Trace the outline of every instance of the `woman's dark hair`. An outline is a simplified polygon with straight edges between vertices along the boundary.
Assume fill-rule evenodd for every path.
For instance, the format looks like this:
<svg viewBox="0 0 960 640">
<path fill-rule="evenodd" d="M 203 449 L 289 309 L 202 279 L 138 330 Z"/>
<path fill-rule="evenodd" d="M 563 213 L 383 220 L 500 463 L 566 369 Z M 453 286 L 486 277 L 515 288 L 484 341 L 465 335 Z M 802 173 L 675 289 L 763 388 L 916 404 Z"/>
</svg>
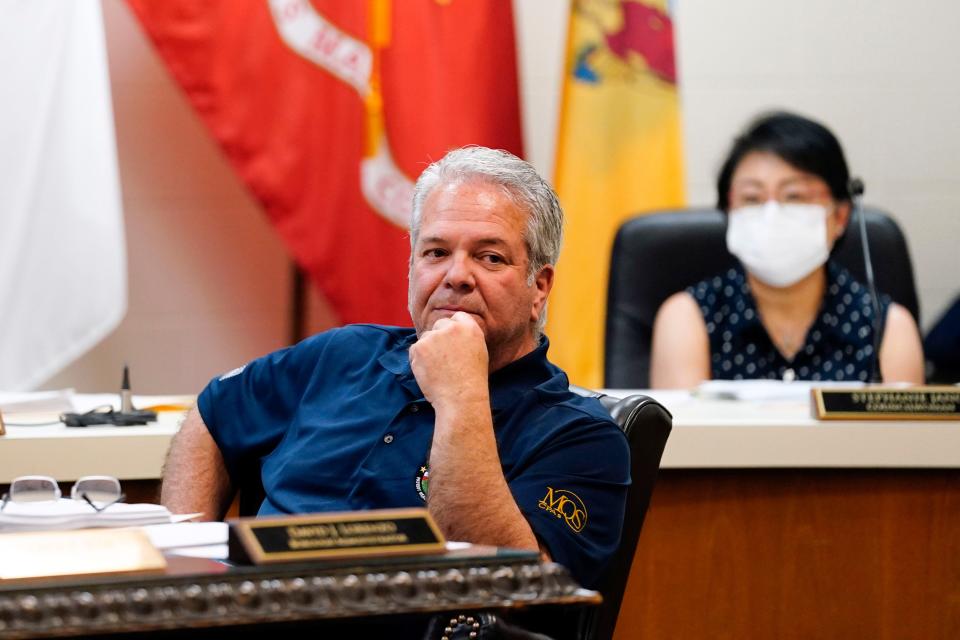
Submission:
<svg viewBox="0 0 960 640">
<path fill-rule="evenodd" d="M 753 121 L 742 135 L 735 139 L 733 146 L 722 167 L 717 180 L 718 208 L 728 212 L 730 187 L 734 172 L 742 159 L 751 152 L 766 152 L 773 153 L 795 168 L 825 180 L 835 201 L 850 201 L 848 167 L 839 141 L 827 128 L 819 123 L 795 114 L 780 111 L 762 115 Z"/>
</svg>

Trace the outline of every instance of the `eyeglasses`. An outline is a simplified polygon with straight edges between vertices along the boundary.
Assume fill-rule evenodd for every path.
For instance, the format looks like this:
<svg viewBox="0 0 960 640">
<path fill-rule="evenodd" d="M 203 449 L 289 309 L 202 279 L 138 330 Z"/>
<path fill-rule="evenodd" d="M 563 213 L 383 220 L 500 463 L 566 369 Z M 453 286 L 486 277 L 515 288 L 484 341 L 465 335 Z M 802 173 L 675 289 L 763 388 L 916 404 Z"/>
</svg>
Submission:
<svg viewBox="0 0 960 640">
<path fill-rule="evenodd" d="M 786 184 L 775 187 L 752 181 L 746 181 L 741 184 L 734 184 L 731 188 L 729 194 L 730 208 L 736 208 L 742 206 L 761 205 L 770 200 L 775 200 L 781 204 L 823 204 L 828 202 L 833 198 L 826 184 L 819 184 L 813 180 L 792 180 Z"/>
<path fill-rule="evenodd" d="M 88 503 L 98 513 L 113 505 L 126 499 L 118 479 L 110 476 L 85 476 L 76 481 L 71 490 L 71 499 Z M 55 501 L 61 499 L 62 493 L 56 480 L 48 476 L 21 476 L 12 481 L 9 491 L 0 498 L 0 512 L 4 509 L 8 502 L 22 503 Z"/>
</svg>

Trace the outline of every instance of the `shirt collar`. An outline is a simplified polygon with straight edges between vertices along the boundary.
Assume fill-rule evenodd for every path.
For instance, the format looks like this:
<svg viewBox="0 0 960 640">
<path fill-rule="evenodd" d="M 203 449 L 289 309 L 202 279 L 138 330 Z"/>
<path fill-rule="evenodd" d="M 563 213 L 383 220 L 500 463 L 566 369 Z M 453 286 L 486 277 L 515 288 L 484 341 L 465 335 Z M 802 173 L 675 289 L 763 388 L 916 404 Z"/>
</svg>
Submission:
<svg viewBox="0 0 960 640">
<path fill-rule="evenodd" d="M 491 406 L 494 411 L 507 407 L 522 393 L 551 379 L 555 374 L 547 359 L 549 340 L 543 335 L 538 346 L 529 353 L 499 369 L 489 376 Z M 417 341 L 416 333 L 412 333 L 397 342 L 395 346 L 379 357 L 378 362 L 388 371 L 394 374 L 400 384 L 417 398 L 424 398 L 411 369 L 409 359 L 409 347 Z"/>
<path fill-rule="evenodd" d="M 380 356 L 378 362 L 388 371 L 395 375 L 399 383 L 416 397 L 422 399 L 423 394 L 418 385 L 410 367 L 408 351 L 410 346 L 416 342 L 417 336 L 415 331 L 411 331 L 411 333 L 401 339 L 390 349 Z"/>
<path fill-rule="evenodd" d="M 489 376 L 490 383 L 491 405 L 493 410 L 503 409 L 511 405 L 519 396 L 533 388 L 537 387 L 553 377 L 554 371 L 547 359 L 547 352 L 549 348 L 549 339 L 544 335 L 536 348 L 529 353 L 503 367 Z"/>
</svg>

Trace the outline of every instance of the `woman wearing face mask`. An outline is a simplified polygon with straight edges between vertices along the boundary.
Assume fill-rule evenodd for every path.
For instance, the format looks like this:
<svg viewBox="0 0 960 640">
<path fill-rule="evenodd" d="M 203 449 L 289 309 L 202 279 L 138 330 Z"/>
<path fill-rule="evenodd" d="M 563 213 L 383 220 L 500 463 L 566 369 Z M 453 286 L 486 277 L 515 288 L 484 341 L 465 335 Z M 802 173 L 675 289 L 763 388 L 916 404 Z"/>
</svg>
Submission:
<svg viewBox="0 0 960 640">
<path fill-rule="evenodd" d="M 727 248 L 740 261 L 738 267 L 701 282 L 666 299 L 655 319 L 651 359 L 651 386 L 655 388 L 690 388 L 707 379 L 870 380 L 876 365 L 883 382 L 923 382 L 923 356 L 917 325 L 908 311 L 880 292 L 880 322 L 876 320 L 867 287 L 829 258 L 832 247 L 843 234 L 850 217 L 849 174 L 840 144 L 830 131 L 816 122 L 789 113 L 776 113 L 757 119 L 735 143 L 718 177 L 718 206 L 728 214 Z"/>
</svg>

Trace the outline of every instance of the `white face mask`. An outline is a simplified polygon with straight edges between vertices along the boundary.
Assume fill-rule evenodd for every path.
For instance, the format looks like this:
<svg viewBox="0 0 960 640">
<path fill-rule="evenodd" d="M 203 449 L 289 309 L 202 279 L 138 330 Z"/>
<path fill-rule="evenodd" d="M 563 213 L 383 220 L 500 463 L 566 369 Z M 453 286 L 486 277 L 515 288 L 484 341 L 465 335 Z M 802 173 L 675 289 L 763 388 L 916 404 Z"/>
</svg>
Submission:
<svg viewBox="0 0 960 640">
<path fill-rule="evenodd" d="M 726 238 L 728 250 L 741 261 L 745 268 L 761 281 L 775 287 L 787 287 L 799 281 L 825 263 L 829 255 L 826 233 L 827 210 L 824 206 L 811 204 L 781 204 L 772 200 L 762 205 L 752 205 L 732 210 L 729 214 Z"/>
</svg>

